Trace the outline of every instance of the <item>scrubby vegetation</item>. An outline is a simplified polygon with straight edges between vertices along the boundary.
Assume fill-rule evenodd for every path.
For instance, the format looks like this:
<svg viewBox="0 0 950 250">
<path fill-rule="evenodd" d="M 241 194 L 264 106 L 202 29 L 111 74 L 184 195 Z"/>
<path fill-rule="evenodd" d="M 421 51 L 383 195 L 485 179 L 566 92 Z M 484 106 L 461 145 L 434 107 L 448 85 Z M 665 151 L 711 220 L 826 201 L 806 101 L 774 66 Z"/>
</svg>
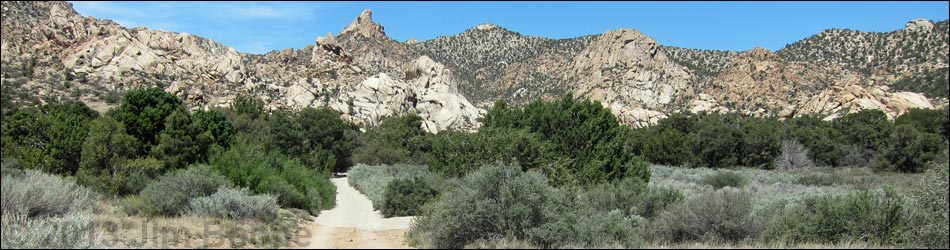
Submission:
<svg viewBox="0 0 950 250">
<path fill-rule="evenodd" d="M 34 170 L 26 170 L 25 172 L 13 174 L 5 173 L 2 178 L 2 193 L 0 193 L 0 207 L 2 211 L 2 236 L 0 244 L 4 248 L 100 248 L 104 246 L 94 240 L 95 229 L 91 220 L 90 213 L 97 199 L 98 194 L 87 188 L 78 185 L 72 180 Z"/>
<path fill-rule="evenodd" d="M 179 98 L 159 88 L 128 90 L 116 108 L 101 114 L 78 102 L 59 103 L 51 100 L 37 108 L 25 106 L 4 107 L 1 151 L 3 158 L 4 188 L 4 247 L 87 246 L 83 240 L 69 246 L 71 240 L 36 238 L 40 232 L 52 232 L 50 227 L 81 230 L 95 227 L 96 213 L 71 214 L 63 211 L 63 205 L 92 208 L 100 205 L 95 202 L 80 202 L 68 196 L 84 190 L 93 189 L 110 203 L 116 203 L 124 216 L 145 216 L 152 218 L 177 218 L 182 216 L 215 217 L 226 220 L 252 220 L 271 225 L 286 223 L 278 214 L 279 206 L 304 209 L 313 215 L 333 206 L 335 189 L 328 179 L 332 171 L 344 171 L 350 167 L 350 154 L 357 145 L 359 133 L 355 125 L 342 121 L 337 113 L 328 109 L 305 109 L 298 112 L 282 111 L 268 112 L 259 100 L 241 96 L 231 108 L 189 111 Z M 44 172 L 64 176 L 68 181 L 34 180 Z M 70 231 L 48 237 L 79 237 L 87 231 Z M 5 212 L 17 206 L 30 206 L 25 212 Z M 48 214 L 57 216 L 50 219 L 35 219 L 33 214 Z M 16 195 L 27 195 L 40 198 L 17 200 Z M 20 175 L 30 181 L 6 180 Z M 37 230 L 21 228 L 29 225 L 36 226 Z M 70 185 L 70 191 L 57 191 Z M 51 202 L 44 205 L 29 202 Z"/>
<path fill-rule="evenodd" d="M 230 108 L 189 111 L 175 96 L 155 88 L 129 91 L 116 109 L 101 115 L 80 103 L 48 103 L 37 107 L 4 107 L 2 136 L 3 176 L 3 247 L 98 247 L 102 244 L 78 239 L 94 231 L 97 202 L 113 204 L 113 213 L 162 220 L 209 218 L 225 221 L 251 221 L 279 229 L 286 237 L 299 219 L 334 206 L 336 191 L 330 180 L 332 173 L 347 172 L 350 184 L 366 195 L 384 216 L 418 216 L 407 235 L 411 246 L 448 248 L 510 246 L 550 248 L 628 248 L 693 244 L 740 246 L 744 244 L 791 247 L 809 244 L 947 248 L 947 110 L 912 110 L 892 121 L 880 111 L 859 111 L 831 121 L 808 116 L 785 119 L 746 117 L 735 114 L 672 114 L 654 126 L 636 129 L 623 125 L 599 103 L 567 96 L 549 101 L 540 100 L 515 108 L 500 100 L 487 113 L 478 132 L 443 131 L 433 135 L 424 131 L 421 117 L 414 115 L 392 116 L 362 132 L 331 109 L 266 110 L 262 101 L 240 95 Z M 288 208 L 305 215 L 288 215 Z"/>
</svg>

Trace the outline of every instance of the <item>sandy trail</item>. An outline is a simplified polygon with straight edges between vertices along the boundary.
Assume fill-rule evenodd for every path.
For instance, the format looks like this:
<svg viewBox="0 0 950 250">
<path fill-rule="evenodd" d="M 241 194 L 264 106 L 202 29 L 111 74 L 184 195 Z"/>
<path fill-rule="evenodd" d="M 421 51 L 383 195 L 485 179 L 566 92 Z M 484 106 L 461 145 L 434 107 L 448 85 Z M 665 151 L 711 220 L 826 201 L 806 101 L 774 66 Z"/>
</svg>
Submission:
<svg viewBox="0 0 950 250">
<path fill-rule="evenodd" d="M 309 226 L 311 235 L 309 244 L 305 244 L 307 248 L 331 249 L 348 248 L 374 248 L 378 249 L 411 248 L 405 243 L 404 234 L 409 228 L 411 220 L 415 217 L 403 217 L 383 218 L 379 211 L 374 211 L 370 200 L 364 195 L 349 185 L 346 177 L 330 179 L 337 189 L 336 206 L 332 209 L 321 212 Z"/>
</svg>

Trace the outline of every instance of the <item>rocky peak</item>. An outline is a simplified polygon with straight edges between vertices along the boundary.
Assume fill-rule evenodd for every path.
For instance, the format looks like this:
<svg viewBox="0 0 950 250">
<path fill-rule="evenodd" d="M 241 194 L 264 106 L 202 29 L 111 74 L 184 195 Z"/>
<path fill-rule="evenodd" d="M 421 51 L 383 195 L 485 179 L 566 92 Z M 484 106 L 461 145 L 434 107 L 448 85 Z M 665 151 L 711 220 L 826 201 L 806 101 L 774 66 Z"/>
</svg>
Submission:
<svg viewBox="0 0 950 250">
<path fill-rule="evenodd" d="M 372 20 L 372 10 L 366 8 L 359 16 L 340 32 L 341 35 L 346 33 L 355 32 L 363 35 L 369 37 L 385 36 L 384 28 L 379 24 Z"/>
<path fill-rule="evenodd" d="M 474 27 L 474 29 L 479 30 L 486 30 L 497 29 L 501 27 L 491 23 L 483 23 L 485 24 L 481 24 Z"/>
<path fill-rule="evenodd" d="M 760 60 L 773 59 L 779 59 L 779 57 L 770 51 L 766 49 L 757 46 L 754 48 L 739 54 L 737 57 L 737 59 L 751 58 Z"/>
<path fill-rule="evenodd" d="M 913 31 L 917 31 L 928 32 L 932 30 L 934 26 L 934 23 L 926 19 L 920 18 L 918 18 L 907 22 L 905 26 L 905 30 Z"/>
</svg>

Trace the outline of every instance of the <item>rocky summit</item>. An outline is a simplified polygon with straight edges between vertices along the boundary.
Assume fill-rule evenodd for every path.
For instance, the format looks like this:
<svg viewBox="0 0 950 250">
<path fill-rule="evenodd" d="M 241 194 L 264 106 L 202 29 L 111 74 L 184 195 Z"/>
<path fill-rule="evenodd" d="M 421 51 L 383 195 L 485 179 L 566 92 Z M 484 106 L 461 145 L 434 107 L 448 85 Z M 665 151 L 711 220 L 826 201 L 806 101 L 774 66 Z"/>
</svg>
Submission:
<svg viewBox="0 0 950 250">
<path fill-rule="evenodd" d="M 940 108 L 948 105 L 948 21 L 910 20 L 903 29 L 884 33 L 831 29 L 786 46 L 775 52 L 760 48 L 743 51 L 701 50 L 664 46 L 636 29 L 618 29 L 601 34 L 567 39 L 553 39 L 524 35 L 487 22 L 458 34 L 422 41 L 412 39 L 403 43 L 386 36 L 384 26 L 373 21 L 371 10 L 364 11 L 337 35 L 327 33 L 305 48 L 274 51 L 261 55 L 242 53 L 209 39 L 189 34 L 141 28 L 127 29 L 112 21 L 80 16 L 68 2 L 3 2 L 2 7 L 2 80 L 4 91 L 15 93 L 13 102 L 40 103 L 50 100 L 80 100 L 101 111 L 117 105 L 116 97 L 134 87 L 159 86 L 183 99 L 193 109 L 228 106 L 237 95 L 251 95 L 265 101 L 268 109 L 297 109 L 322 106 L 338 111 L 343 119 L 364 126 L 374 126 L 386 117 L 412 113 L 422 116 L 425 130 L 436 133 L 447 129 L 476 130 L 482 117 L 495 100 L 503 99 L 517 106 L 537 99 L 555 98 L 569 93 L 601 102 L 626 124 L 646 127 L 673 112 L 736 112 L 748 115 L 789 117 L 813 114 L 828 119 L 866 109 L 880 109 L 893 118 L 913 108 Z"/>
</svg>

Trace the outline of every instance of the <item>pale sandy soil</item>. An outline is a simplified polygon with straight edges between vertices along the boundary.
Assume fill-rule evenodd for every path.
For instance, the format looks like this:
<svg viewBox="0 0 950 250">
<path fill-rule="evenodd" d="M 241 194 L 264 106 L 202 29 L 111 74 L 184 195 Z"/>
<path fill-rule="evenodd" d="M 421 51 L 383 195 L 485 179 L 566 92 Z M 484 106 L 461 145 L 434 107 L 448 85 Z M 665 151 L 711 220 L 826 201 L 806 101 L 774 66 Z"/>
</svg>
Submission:
<svg viewBox="0 0 950 250">
<path fill-rule="evenodd" d="M 302 242 L 305 248 L 331 249 L 348 248 L 365 248 L 388 249 L 399 248 L 403 249 L 410 248 L 406 243 L 404 235 L 409 228 L 411 220 L 415 217 L 403 217 L 383 218 L 379 211 L 374 211 L 370 200 L 364 195 L 349 185 L 346 177 L 330 179 L 337 189 L 336 203 L 335 208 L 321 212 L 308 226 L 310 235 L 309 242 Z"/>
</svg>

